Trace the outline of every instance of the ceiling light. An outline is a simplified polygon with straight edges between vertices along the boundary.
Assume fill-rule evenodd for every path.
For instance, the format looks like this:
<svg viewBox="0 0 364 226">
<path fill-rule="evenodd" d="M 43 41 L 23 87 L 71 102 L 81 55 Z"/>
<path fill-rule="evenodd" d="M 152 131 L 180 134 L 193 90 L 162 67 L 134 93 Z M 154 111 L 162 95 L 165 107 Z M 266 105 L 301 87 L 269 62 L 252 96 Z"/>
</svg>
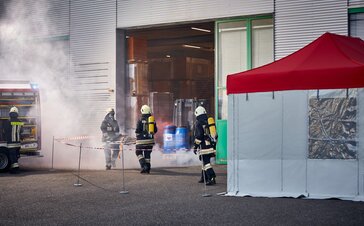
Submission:
<svg viewBox="0 0 364 226">
<path fill-rule="evenodd" d="M 210 33 L 212 31 L 210 30 L 200 28 L 192 27 L 191 27 L 191 29 L 204 32 Z"/>
<path fill-rule="evenodd" d="M 171 56 L 170 55 L 166 55 L 166 58 L 170 58 Z"/>
<path fill-rule="evenodd" d="M 190 45 L 184 44 L 183 47 L 192 48 L 201 49 L 201 47 L 199 46 Z"/>
</svg>

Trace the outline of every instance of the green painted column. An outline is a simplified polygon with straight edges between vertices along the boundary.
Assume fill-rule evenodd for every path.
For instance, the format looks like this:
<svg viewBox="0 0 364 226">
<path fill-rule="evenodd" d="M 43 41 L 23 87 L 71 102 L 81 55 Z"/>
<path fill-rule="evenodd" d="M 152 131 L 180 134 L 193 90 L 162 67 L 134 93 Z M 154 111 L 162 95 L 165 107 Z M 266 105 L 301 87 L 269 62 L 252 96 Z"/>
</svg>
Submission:
<svg viewBox="0 0 364 226">
<path fill-rule="evenodd" d="M 218 140 L 216 149 L 217 153 L 216 154 L 216 164 L 227 164 L 227 120 L 217 120 L 216 124 L 218 136 Z"/>
</svg>

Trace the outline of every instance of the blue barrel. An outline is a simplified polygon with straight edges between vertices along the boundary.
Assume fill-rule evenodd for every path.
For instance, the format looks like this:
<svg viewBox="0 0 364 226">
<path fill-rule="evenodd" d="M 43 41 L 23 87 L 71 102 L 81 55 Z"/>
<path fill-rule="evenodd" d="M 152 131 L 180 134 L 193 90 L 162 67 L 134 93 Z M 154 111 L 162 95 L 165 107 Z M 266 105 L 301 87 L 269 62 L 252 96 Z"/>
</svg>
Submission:
<svg viewBox="0 0 364 226">
<path fill-rule="evenodd" d="M 172 125 L 168 125 L 164 127 L 163 140 L 163 149 L 165 153 L 170 153 L 175 152 L 175 140 L 176 126 Z"/>
<path fill-rule="evenodd" d="M 184 127 L 179 127 L 176 129 L 175 140 L 175 145 L 176 149 L 189 149 L 188 129 Z"/>
</svg>

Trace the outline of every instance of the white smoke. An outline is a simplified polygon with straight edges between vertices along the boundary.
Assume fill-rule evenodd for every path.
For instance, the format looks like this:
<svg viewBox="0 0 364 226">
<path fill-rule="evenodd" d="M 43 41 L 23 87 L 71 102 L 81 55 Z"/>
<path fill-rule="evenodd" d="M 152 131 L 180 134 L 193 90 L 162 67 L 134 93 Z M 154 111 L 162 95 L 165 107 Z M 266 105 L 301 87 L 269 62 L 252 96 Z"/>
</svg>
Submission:
<svg viewBox="0 0 364 226">
<path fill-rule="evenodd" d="M 49 20 L 47 16 L 49 8 L 48 1 L 44 0 L 39 1 L 7 1 L 6 8 L 0 19 L 0 58 L 1 80 L 27 80 L 39 84 L 41 104 L 41 115 L 42 147 L 41 154 L 45 157 L 21 160 L 21 164 L 26 165 L 32 165 L 42 167 L 50 167 L 51 163 L 53 138 L 68 137 L 82 134 L 77 125 L 77 123 L 81 117 L 89 117 L 90 112 L 82 112 L 82 109 L 86 109 L 78 99 L 72 96 L 72 92 L 70 80 L 70 57 L 68 52 L 69 42 L 62 40 L 52 39 L 52 34 L 54 34 L 55 27 L 48 23 Z M 73 147 L 63 145 L 65 144 L 56 143 L 54 151 L 54 167 L 63 168 L 76 168 L 78 161 L 78 150 Z M 101 166 L 102 161 L 93 161 L 92 165 L 97 165 Z M 103 157 L 103 153 L 96 153 L 96 155 Z"/>
<path fill-rule="evenodd" d="M 100 131 L 84 131 L 78 126 L 81 119 L 99 120 L 101 125 L 102 119 L 96 117 L 89 109 L 88 104 L 73 96 L 70 67 L 72 58 L 69 54 L 69 41 L 50 39 L 56 32 L 57 28 L 47 16 L 50 5 L 47 0 L 38 0 L 26 1 L 19 0 L 15 1 L 6 1 L 7 8 L 0 16 L 0 80 L 27 80 L 39 84 L 41 101 L 42 147 L 41 154 L 45 157 L 39 158 L 25 158 L 20 160 L 20 164 L 25 166 L 50 168 L 53 164 L 53 168 L 70 168 L 74 169 L 78 168 L 79 148 L 66 145 L 55 140 L 53 147 L 53 138 L 72 137 L 82 135 L 95 135 L 91 141 L 67 141 L 72 144 L 78 145 L 83 142 L 83 146 L 96 147 L 102 147 Z M 152 154 L 152 163 L 154 167 L 192 165 L 199 164 L 198 158 L 189 152 L 181 152 L 177 155 L 163 155 L 160 148 L 156 146 Z M 104 154 L 103 150 L 91 148 L 83 148 L 81 165 L 81 169 L 102 169 L 105 165 Z M 139 165 L 132 146 L 127 146 L 124 155 L 126 168 L 137 168 Z M 120 167 L 121 160 L 116 164 Z M 163 132 L 161 127 L 159 133 Z"/>
</svg>

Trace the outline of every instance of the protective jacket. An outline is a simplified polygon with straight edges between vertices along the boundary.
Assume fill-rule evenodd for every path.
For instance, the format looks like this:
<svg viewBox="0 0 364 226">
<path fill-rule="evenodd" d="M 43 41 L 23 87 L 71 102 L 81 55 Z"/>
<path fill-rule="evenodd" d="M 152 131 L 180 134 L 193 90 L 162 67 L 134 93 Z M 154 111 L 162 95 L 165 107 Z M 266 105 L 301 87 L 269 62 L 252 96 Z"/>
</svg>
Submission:
<svg viewBox="0 0 364 226">
<path fill-rule="evenodd" d="M 22 126 L 25 124 L 19 120 L 17 116 L 10 116 L 10 119 L 4 123 L 4 133 L 8 148 L 13 148 L 20 147 L 22 138 L 21 136 L 22 132 Z"/>
<path fill-rule="evenodd" d="M 136 129 L 135 131 L 137 140 L 136 141 L 136 145 L 152 145 L 155 143 L 154 138 L 154 134 L 158 131 L 156 123 L 154 121 L 154 131 L 148 131 L 149 125 L 148 118 L 152 115 L 150 114 L 142 114 L 141 118 L 137 123 Z"/>
<path fill-rule="evenodd" d="M 216 144 L 214 139 L 212 139 L 211 135 L 210 135 L 208 123 L 208 119 L 206 114 L 203 114 L 196 117 L 195 129 L 194 133 L 195 137 L 194 144 L 194 149 L 199 149 L 199 154 L 201 155 L 205 155 L 210 154 L 212 158 L 214 156 L 216 152 L 214 148 Z"/>
<path fill-rule="evenodd" d="M 101 124 L 100 128 L 103 134 L 102 138 L 102 142 L 110 142 L 117 141 L 120 139 L 119 126 L 112 113 L 108 113 L 105 117 Z"/>
</svg>

